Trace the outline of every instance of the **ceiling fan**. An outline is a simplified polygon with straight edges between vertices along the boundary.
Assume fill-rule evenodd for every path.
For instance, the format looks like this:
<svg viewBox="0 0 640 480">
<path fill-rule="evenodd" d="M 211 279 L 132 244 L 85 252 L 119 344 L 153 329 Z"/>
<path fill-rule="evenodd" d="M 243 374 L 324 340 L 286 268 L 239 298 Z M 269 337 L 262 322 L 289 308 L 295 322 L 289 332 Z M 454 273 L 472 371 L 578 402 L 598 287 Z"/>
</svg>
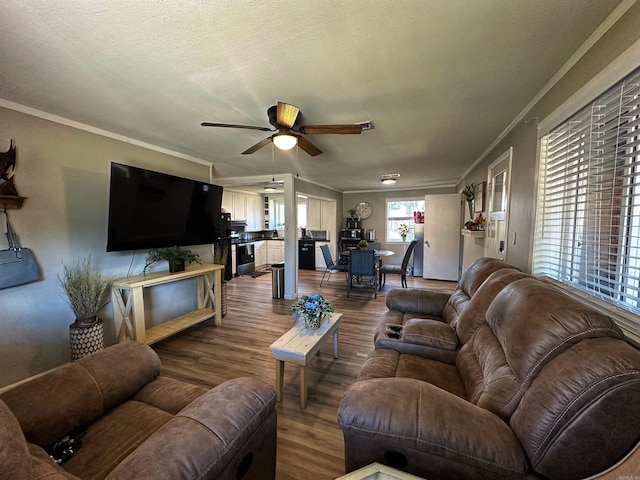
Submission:
<svg viewBox="0 0 640 480">
<path fill-rule="evenodd" d="M 269 107 L 267 111 L 269 122 L 274 128 L 220 123 L 203 122 L 201 126 L 212 127 L 239 128 L 271 132 L 277 132 L 245 150 L 242 154 L 251 154 L 272 142 L 279 148 L 285 150 L 293 148 L 296 144 L 310 156 L 320 155 L 322 151 L 301 134 L 360 134 L 363 130 L 372 129 L 371 122 L 367 122 L 351 124 L 296 126 L 300 110 L 296 106 L 279 101 L 276 106 Z"/>
</svg>

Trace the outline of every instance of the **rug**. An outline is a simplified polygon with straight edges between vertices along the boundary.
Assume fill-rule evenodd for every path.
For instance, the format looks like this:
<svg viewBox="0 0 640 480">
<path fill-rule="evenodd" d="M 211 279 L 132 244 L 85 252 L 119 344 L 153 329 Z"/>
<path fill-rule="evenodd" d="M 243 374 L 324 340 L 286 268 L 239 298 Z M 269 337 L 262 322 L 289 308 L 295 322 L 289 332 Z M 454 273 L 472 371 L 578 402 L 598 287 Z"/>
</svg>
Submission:
<svg viewBox="0 0 640 480">
<path fill-rule="evenodd" d="M 267 268 L 256 270 L 247 275 L 242 275 L 244 276 L 248 276 L 252 278 L 256 278 L 270 273 L 272 271 L 270 267 L 267 267 Z"/>
</svg>

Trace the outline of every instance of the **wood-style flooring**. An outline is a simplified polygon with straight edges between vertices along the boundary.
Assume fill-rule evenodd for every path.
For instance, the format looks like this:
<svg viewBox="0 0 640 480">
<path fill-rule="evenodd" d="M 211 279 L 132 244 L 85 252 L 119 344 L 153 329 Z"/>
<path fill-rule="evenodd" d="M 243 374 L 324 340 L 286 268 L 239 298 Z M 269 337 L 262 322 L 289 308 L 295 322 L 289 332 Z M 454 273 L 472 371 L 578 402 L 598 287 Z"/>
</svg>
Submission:
<svg viewBox="0 0 640 480">
<path fill-rule="evenodd" d="M 385 301 L 387 291 L 400 286 L 400 276 L 388 275 L 386 285 L 375 300 L 371 288 L 352 289 L 350 299 L 346 295 L 345 278 L 343 274 L 333 274 L 330 282 L 319 286 L 323 272 L 301 270 L 299 274 L 299 294 L 320 293 L 332 303 L 336 311 L 343 314 L 339 335 L 339 359 L 333 359 L 332 341 L 327 341 L 308 369 L 308 406 L 303 411 L 300 407 L 298 366 L 289 364 L 285 366 L 283 401 L 277 404 L 278 421 L 277 480 L 331 480 L 344 474 L 344 447 L 342 434 L 337 424 L 337 409 L 344 390 L 354 382 L 367 355 L 373 348 L 373 335 L 378 318 L 386 309 Z M 229 379 L 244 376 L 251 376 L 275 386 L 275 363 L 268 346 L 293 326 L 289 311 L 292 300 L 273 299 L 271 274 L 256 277 L 238 277 L 228 282 L 228 310 L 221 326 L 215 326 L 211 320 L 153 346 L 161 358 L 164 375 L 208 387 L 213 387 Z M 408 277 L 408 288 L 431 288 L 451 292 L 456 283 Z"/>
</svg>

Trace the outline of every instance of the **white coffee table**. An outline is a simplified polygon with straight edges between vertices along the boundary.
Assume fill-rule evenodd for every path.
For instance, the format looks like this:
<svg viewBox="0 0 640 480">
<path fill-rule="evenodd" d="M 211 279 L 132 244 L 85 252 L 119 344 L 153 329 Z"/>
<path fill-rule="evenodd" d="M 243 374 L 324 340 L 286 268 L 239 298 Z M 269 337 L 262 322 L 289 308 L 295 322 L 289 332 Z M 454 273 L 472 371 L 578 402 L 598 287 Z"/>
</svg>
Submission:
<svg viewBox="0 0 640 480">
<path fill-rule="evenodd" d="M 307 389 L 306 368 L 315 354 L 319 351 L 322 344 L 329 336 L 333 335 L 334 358 L 338 358 L 338 330 L 342 316 L 339 312 L 326 315 L 318 329 L 305 329 L 304 321 L 300 321 L 292 328 L 271 345 L 272 354 L 276 361 L 276 382 L 277 400 L 282 401 L 284 363 L 288 362 L 299 365 L 300 377 L 300 394 L 301 408 L 306 408 L 307 402 Z"/>
</svg>

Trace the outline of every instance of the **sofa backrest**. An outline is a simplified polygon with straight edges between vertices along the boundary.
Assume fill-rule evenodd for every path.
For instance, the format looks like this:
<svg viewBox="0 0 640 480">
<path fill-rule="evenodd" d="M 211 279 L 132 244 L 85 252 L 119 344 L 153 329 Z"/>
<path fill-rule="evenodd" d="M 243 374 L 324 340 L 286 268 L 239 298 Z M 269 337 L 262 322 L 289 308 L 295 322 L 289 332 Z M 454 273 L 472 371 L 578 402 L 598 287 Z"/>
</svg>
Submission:
<svg viewBox="0 0 640 480">
<path fill-rule="evenodd" d="M 7 405 L 19 422 L 27 441 L 49 450 L 56 442 L 73 430 L 87 425 L 109 410 L 131 397 L 143 386 L 158 376 L 160 372 L 160 361 L 156 353 L 148 346 L 134 342 L 124 342 L 107 348 L 95 354 L 55 368 L 45 374 L 30 380 L 0 394 L 0 399 Z M 61 383 L 65 385 L 64 389 L 60 388 Z"/>
<path fill-rule="evenodd" d="M 507 264 L 500 260 L 488 257 L 481 257 L 472 263 L 464 272 L 454 291 L 450 297 L 443 310 L 442 315 L 443 320 L 455 329 L 460 314 L 466 309 L 467 305 L 476 292 L 487 278 L 494 272 L 505 268 L 519 270 L 517 267 Z"/>
<path fill-rule="evenodd" d="M 523 395 L 542 368 L 561 353 L 586 338 L 610 337 L 620 339 L 624 338 L 621 331 L 608 316 L 602 314 L 544 282 L 531 277 L 513 281 L 499 292 L 486 312 L 486 323 L 479 327 L 470 340 L 461 349 L 457 357 L 456 365 L 464 382 L 468 399 L 479 406 L 488 409 L 507 421 L 517 407 Z"/>
<path fill-rule="evenodd" d="M 608 468 L 630 451 L 639 440 L 640 422 L 640 351 L 623 340 L 605 337 L 583 340 L 556 357 L 544 367 L 527 390 L 510 421 L 510 426 L 519 439 L 534 470 L 546 477 L 560 480 L 589 477 Z"/>
<path fill-rule="evenodd" d="M 459 315 L 455 323 L 457 336 L 461 345 L 467 343 L 478 328 L 486 322 L 486 313 L 490 305 L 497 295 L 503 289 L 509 284 L 517 280 L 524 278 L 531 278 L 528 274 L 512 268 L 503 268 L 490 274 L 475 292 L 462 311 Z"/>
</svg>

